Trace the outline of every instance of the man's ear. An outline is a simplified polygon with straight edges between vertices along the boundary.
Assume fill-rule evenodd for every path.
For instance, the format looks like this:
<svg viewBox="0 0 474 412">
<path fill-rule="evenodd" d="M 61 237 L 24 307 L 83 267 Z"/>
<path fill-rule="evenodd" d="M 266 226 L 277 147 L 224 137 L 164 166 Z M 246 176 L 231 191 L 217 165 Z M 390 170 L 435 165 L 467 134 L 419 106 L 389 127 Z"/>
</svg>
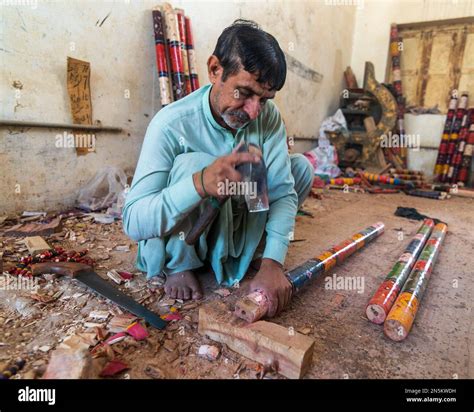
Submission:
<svg viewBox="0 0 474 412">
<path fill-rule="evenodd" d="M 222 76 L 223 70 L 219 60 L 215 55 L 211 55 L 208 60 L 207 62 L 208 70 L 208 74 L 210 82 L 213 84 L 220 80 Z"/>
</svg>

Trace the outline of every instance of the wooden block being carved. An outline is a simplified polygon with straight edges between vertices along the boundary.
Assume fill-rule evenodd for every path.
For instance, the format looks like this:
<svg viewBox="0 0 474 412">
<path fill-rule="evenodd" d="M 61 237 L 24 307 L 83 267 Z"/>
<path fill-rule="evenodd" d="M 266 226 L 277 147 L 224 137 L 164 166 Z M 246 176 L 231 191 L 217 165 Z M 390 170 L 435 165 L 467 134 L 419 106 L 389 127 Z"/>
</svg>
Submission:
<svg viewBox="0 0 474 412">
<path fill-rule="evenodd" d="M 250 359 L 266 365 L 272 365 L 279 373 L 288 378 L 300 378 L 306 373 L 310 366 L 312 358 L 314 343 L 312 339 L 297 332 L 270 322 L 260 321 L 250 324 L 234 316 L 222 302 L 215 302 L 200 307 L 199 316 L 199 333 L 207 336 L 213 340 L 225 344 L 232 350 Z"/>
<path fill-rule="evenodd" d="M 33 237 L 29 237 L 25 238 L 24 242 L 30 254 L 33 255 L 47 250 L 51 250 L 51 248 L 45 240 L 40 236 L 31 236 Z"/>
</svg>

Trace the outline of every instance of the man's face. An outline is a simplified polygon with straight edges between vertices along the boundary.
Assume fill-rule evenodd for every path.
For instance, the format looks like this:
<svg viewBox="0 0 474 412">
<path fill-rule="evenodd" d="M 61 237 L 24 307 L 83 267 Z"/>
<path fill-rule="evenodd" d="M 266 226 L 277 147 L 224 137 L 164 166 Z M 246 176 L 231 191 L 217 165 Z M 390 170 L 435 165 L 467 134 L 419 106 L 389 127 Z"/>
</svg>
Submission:
<svg viewBox="0 0 474 412">
<path fill-rule="evenodd" d="M 268 99 L 272 99 L 275 95 L 275 91 L 270 91 L 268 85 L 257 82 L 258 76 L 241 69 L 237 74 L 228 76 L 225 82 L 222 81 L 222 68 L 213 79 L 213 88 L 211 92 L 211 99 L 212 107 L 215 113 L 225 125 L 232 129 L 238 129 L 244 127 L 251 121 L 256 119 L 260 113 Z"/>
</svg>

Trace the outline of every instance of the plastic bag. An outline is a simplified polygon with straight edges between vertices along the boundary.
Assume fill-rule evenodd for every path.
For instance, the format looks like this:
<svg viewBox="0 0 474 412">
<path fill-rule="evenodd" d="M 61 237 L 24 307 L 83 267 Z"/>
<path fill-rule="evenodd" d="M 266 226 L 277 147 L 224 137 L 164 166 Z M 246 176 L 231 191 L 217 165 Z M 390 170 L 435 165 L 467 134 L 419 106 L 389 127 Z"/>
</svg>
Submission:
<svg viewBox="0 0 474 412">
<path fill-rule="evenodd" d="M 338 131 L 347 137 L 349 133 L 347 127 L 347 123 L 345 118 L 341 110 L 342 109 L 338 109 L 333 116 L 326 118 L 321 124 L 319 131 L 319 146 L 325 146 L 329 145 L 329 140 L 328 140 L 325 132 L 331 131 L 334 132 Z"/>
<path fill-rule="evenodd" d="M 304 154 L 308 159 L 313 166 L 315 170 L 315 174 L 323 175 L 327 175 L 333 178 L 339 176 L 341 172 L 337 165 L 338 161 L 337 151 L 335 150 L 334 146 L 330 145 L 328 146 L 319 146 Z"/>
<path fill-rule="evenodd" d="M 339 176 L 341 172 L 337 165 L 338 163 L 338 156 L 334 146 L 330 145 L 329 139 L 327 137 L 325 132 L 330 131 L 340 131 L 344 136 L 347 132 L 347 124 L 342 112 L 339 108 L 334 115 L 327 118 L 322 122 L 319 132 L 318 146 L 310 151 L 305 153 L 304 154 L 312 164 L 315 170 L 315 174 L 326 175 L 330 176 L 332 178 Z"/>
<path fill-rule="evenodd" d="M 79 195 L 77 203 L 79 208 L 88 211 L 97 211 L 111 206 L 117 202 L 119 194 L 121 194 L 127 185 L 127 178 L 123 170 L 112 166 L 107 166 L 101 170 L 79 191 Z"/>
<path fill-rule="evenodd" d="M 115 202 L 112 206 L 108 208 L 106 213 L 111 216 L 113 216 L 120 219 L 122 215 L 122 210 L 125 204 L 126 197 L 130 189 L 129 185 L 125 185 L 125 187 L 119 194 L 117 198 L 117 202 Z"/>
</svg>

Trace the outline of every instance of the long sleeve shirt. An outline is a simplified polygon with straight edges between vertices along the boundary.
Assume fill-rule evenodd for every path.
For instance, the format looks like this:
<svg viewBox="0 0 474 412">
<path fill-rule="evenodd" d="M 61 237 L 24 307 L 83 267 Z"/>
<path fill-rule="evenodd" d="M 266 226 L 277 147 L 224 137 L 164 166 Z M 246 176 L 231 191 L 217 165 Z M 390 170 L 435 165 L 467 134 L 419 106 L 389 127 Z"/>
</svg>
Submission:
<svg viewBox="0 0 474 412">
<path fill-rule="evenodd" d="M 294 228 L 295 217 L 297 210 L 297 198 L 292 177 L 286 139 L 286 131 L 280 114 L 276 106 L 271 100 L 267 101 L 260 115 L 243 128 L 237 130 L 235 136 L 227 129 L 217 123 L 211 111 L 209 99 L 211 84 L 199 89 L 186 97 L 160 110 L 154 117 L 148 126 L 132 185 L 123 210 L 123 220 L 124 230 L 130 238 L 139 241 L 155 238 L 162 238 L 170 234 L 179 222 L 202 201 L 194 186 L 192 174 L 178 182 L 169 185 L 169 178 L 175 158 L 181 154 L 191 152 L 204 152 L 216 157 L 228 155 L 243 137 L 245 142 L 257 144 L 262 150 L 262 155 L 266 165 L 270 207 L 267 216 L 264 226 L 266 233 L 266 243 L 262 258 L 270 258 L 283 264 Z M 254 229 L 256 234 L 260 232 L 260 228 L 247 227 L 246 240 L 251 241 Z"/>
</svg>

